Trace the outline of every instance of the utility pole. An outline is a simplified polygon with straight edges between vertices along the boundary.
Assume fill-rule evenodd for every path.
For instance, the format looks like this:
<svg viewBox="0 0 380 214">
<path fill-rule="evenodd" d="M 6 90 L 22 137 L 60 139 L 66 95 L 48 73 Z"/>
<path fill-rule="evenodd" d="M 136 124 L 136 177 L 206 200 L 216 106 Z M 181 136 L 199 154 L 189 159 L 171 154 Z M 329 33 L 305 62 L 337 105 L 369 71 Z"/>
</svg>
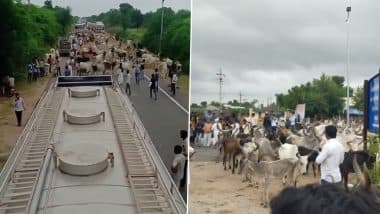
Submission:
<svg viewBox="0 0 380 214">
<path fill-rule="evenodd" d="M 220 110 L 219 110 L 221 114 L 222 112 L 223 107 L 222 104 L 222 88 L 224 80 L 224 78 L 226 75 L 222 73 L 222 69 L 220 67 L 220 71 L 216 74 L 218 76 L 219 86 L 219 100 L 220 108 L 219 106 Z"/>
<path fill-rule="evenodd" d="M 159 48 L 159 52 L 158 54 L 161 58 L 161 48 L 162 42 L 163 30 L 163 26 L 164 10 L 164 0 L 162 0 L 162 4 L 161 11 L 162 9 L 161 16 L 161 29 L 160 33 Z"/>
<path fill-rule="evenodd" d="M 346 106 L 346 113 L 347 119 L 346 124 L 346 128 L 350 127 L 350 121 L 349 106 L 350 102 L 349 89 L 350 84 L 349 83 L 349 66 L 350 60 L 349 43 L 349 21 L 351 9 L 350 5 L 346 7 L 347 17 L 346 21 L 347 31 L 347 38 L 346 42 L 347 54 L 346 74 L 347 82 L 347 89 Z"/>
</svg>

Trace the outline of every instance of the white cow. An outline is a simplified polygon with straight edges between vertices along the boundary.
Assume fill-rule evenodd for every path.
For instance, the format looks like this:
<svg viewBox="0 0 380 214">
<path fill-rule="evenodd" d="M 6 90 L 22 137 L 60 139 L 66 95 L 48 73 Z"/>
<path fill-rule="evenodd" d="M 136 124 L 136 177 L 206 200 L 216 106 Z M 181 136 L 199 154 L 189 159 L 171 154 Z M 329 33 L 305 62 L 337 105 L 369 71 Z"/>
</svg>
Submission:
<svg viewBox="0 0 380 214">
<path fill-rule="evenodd" d="M 300 173 L 302 174 L 306 173 L 306 168 L 308 161 L 308 156 L 300 156 L 298 153 L 298 146 L 296 145 L 286 143 L 281 145 L 278 151 L 280 160 L 282 160 L 292 158 L 298 158 L 300 161 Z"/>
</svg>

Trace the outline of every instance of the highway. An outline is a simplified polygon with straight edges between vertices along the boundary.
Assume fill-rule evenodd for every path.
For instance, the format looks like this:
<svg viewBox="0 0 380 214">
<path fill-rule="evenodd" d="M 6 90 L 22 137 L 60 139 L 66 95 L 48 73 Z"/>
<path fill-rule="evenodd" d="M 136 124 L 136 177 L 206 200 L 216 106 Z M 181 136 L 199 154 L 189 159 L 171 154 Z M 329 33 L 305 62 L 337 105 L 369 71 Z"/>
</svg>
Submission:
<svg viewBox="0 0 380 214">
<path fill-rule="evenodd" d="M 129 97 L 133 105 L 149 134 L 158 152 L 166 166 L 169 168 L 174 157 L 174 151 L 173 153 L 174 146 L 181 143 L 179 132 L 182 129 L 187 130 L 188 120 L 187 105 L 188 101 L 187 97 L 179 91 L 174 97 L 177 103 L 174 102 L 166 95 L 162 91 L 163 90 L 172 97 L 169 91 L 168 92 L 167 82 L 161 81 L 159 84 L 162 90 L 158 93 L 158 99 L 156 100 L 150 98 L 148 84 L 147 80 L 143 80 L 138 86 L 132 81 L 131 87 L 132 95 Z"/>
</svg>

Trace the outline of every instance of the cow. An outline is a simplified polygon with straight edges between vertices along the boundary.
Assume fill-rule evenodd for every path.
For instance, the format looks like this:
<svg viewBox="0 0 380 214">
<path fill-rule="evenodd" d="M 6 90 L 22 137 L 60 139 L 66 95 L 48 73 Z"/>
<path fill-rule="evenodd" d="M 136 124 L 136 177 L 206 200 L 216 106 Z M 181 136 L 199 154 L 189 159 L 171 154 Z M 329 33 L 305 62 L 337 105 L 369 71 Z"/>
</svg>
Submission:
<svg viewBox="0 0 380 214">
<path fill-rule="evenodd" d="M 256 174 L 263 178 L 263 182 L 262 203 L 264 207 L 267 207 L 269 200 L 269 187 L 270 179 L 275 178 L 281 178 L 284 185 L 291 185 L 296 186 L 300 168 L 299 169 L 299 165 L 300 161 L 295 158 L 286 159 L 273 161 L 263 161 L 259 162 L 254 160 L 244 159 L 242 170 L 246 170 L 246 178 L 248 178 L 248 174 L 252 175 Z"/>
<path fill-rule="evenodd" d="M 355 155 L 359 166 L 361 166 L 365 163 L 367 165 L 369 169 L 373 168 L 374 162 L 376 161 L 376 157 L 370 156 L 368 152 L 364 151 L 349 151 L 344 154 L 344 159 L 342 164 L 340 164 L 340 171 L 344 185 L 344 186 L 347 192 L 348 190 L 348 183 L 347 185 L 348 179 L 348 174 L 354 172 L 353 159 Z"/>
<path fill-rule="evenodd" d="M 309 164 L 312 164 L 313 172 L 314 177 L 316 177 L 316 169 L 317 167 L 315 162 L 317 155 L 318 157 L 319 152 L 315 150 L 309 149 L 305 147 L 301 146 L 298 146 L 298 151 L 301 156 L 307 156 L 306 174 L 307 176 L 308 172 Z"/>
</svg>

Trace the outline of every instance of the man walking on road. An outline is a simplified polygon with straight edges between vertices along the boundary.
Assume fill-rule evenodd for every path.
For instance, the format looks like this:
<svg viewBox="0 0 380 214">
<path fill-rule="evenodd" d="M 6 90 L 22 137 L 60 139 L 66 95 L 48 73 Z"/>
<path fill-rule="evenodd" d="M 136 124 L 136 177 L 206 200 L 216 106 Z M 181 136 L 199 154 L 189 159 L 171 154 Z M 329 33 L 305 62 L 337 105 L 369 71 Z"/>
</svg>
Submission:
<svg viewBox="0 0 380 214">
<path fill-rule="evenodd" d="M 13 104 L 14 106 L 16 116 L 17 120 L 17 125 L 20 126 L 21 126 L 22 120 L 22 113 L 25 109 L 24 101 L 22 97 L 20 97 L 19 93 L 14 94 L 16 95 L 16 99 L 15 99 Z"/>
<path fill-rule="evenodd" d="M 344 157 L 344 153 L 345 153 L 343 145 L 336 139 L 337 128 L 333 125 L 325 126 L 325 134 L 327 141 L 323 147 L 321 152 L 319 154 L 316 159 L 316 163 L 321 165 L 321 183 L 322 185 L 330 183 L 336 184 L 340 184 L 342 180 L 339 165 L 343 163 Z"/>
<path fill-rule="evenodd" d="M 159 79 L 159 75 L 157 67 L 155 70 L 154 76 L 155 74 L 156 82 L 156 90 L 158 93 L 159 82 L 158 84 Z"/>
<path fill-rule="evenodd" d="M 126 87 L 126 94 L 129 96 L 131 96 L 131 76 L 129 71 L 127 68 L 126 73 L 123 73 L 123 77 Z"/>
<path fill-rule="evenodd" d="M 139 85 L 140 79 L 140 70 L 138 65 L 137 67 L 137 64 L 133 66 L 135 73 L 135 80 L 137 85 Z"/>
<path fill-rule="evenodd" d="M 153 92 L 155 96 L 155 100 L 157 100 L 156 83 L 157 85 L 156 81 L 157 81 L 154 74 L 152 74 L 151 77 L 149 85 L 150 89 L 150 98 L 152 98 L 152 92 Z"/>
</svg>

